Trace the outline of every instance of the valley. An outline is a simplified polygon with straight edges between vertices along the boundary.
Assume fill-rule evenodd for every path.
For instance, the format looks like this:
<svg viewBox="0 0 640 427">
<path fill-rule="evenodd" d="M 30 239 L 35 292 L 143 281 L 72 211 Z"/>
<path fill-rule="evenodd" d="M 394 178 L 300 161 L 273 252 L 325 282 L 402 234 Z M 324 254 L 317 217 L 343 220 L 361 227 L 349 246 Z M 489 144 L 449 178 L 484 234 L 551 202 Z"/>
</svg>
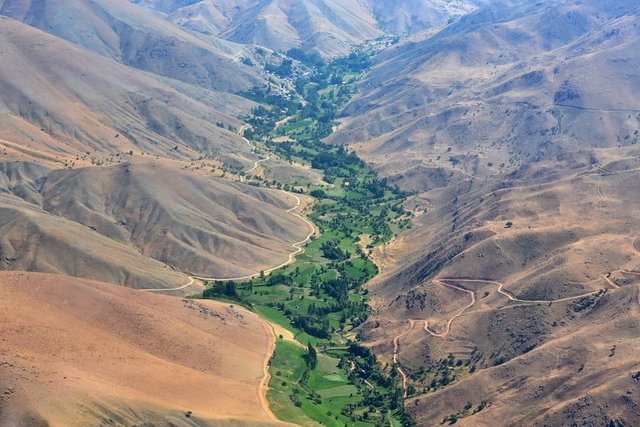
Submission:
<svg viewBox="0 0 640 427">
<path fill-rule="evenodd" d="M 375 426 L 627 426 L 640 424 L 640 115 L 640 55 L 640 10 L 635 1 L 507 0 L 299 0 L 0 0 L 0 425 L 48 427 L 97 425 L 204 426 L 230 425 Z"/>
<path fill-rule="evenodd" d="M 377 177 L 358 157 L 339 146 L 324 145 L 321 139 L 331 132 L 336 113 L 349 98 L 348 78 L 353 83 L 375 51 L 364 45 L 347 58 L 340 58 L 314 69 L 309 82 L 298 82 L 300 103 L 261 93 L 254 93 L 254 98 L 271 101 L 264 108 L 256 109 L 244 134 L 249 135 L 256 153 L 262 153 L 263 159 L 244 172 L 242 180 L 250 185 L 283 188 L 299 200 L 292 210 L 300 206 L 299 194 L 311 195 L 314 201 L 307 209 L 311 233 L 290 256 L 290 262 L 252 276 L 224 280 L 204 279 L 211 283 L 202 295 L 206 298 L 220 298 L 247 306 L 290 336 L 278 333 L 275 351 L 270 363 L 269 403 L 278 419 L 305 425 L 316 423 L 324 425 L 375 425 L 401 422 L 408 425 L 410 421 L 402 411 L 400 392 L 391 375 L 395 372 L 379 365 L 369 350 L 357 344 L 357 326 L 368 318 L 367 292 L 363 287 L 379 270 L 368 258 L 373 249 L 409 226 L 410 215 L 399 206 L 406 196 Z M 322 181 L 301 183 L 293 178 L 283 182 L 270 177 L 269 164 L 278 161 L 288 161 L 294 169 L 310 167 L 323 175 Z"/>
</svg>

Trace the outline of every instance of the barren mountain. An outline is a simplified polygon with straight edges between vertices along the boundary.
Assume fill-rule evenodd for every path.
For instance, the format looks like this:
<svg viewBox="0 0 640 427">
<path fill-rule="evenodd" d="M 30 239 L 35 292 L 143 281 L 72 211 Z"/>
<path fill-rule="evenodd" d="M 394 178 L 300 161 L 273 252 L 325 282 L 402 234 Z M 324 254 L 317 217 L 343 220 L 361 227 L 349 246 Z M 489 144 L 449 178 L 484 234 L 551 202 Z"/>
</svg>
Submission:
<svg viewBox="0 0 640 427">
<path fill-rule="evenodd" d="M 3 228 L 2 263 L 4 268 L 63 273 L 137 287 L 161 288 L 182 285 L 187 279 L 172 270 L 215 277 L 235 277 L 252 273 L 287 260 L 293 243 L 304 239 L 309 227 L 284 211 L 296 204 L 293 198 L 210 177 L 212 169 L 220 176 L 221 168 L 243 168 L 257 159 L 246 142 L 231 129 L 242 126 L 237 117 L 248 113 L 254 103 L 227 93 L 213 92 L 130 68 L 13 20 L 1 17 L 2 29 L 0 33 L 2 98 L 0 109 L 3 190 L 25 201 L 3 196 Z M 247 214 L 258 206 L 258 216 Z M 64 167 L 75 170 L 55 170 Z"/>
<path fill-rule="evenodd" d="M 117 162 L 124 158 L 152 155 L 187 160 L 205 156 L 222 161 L 248 164 L 254 157 L 245 143 L 236 133 L 219 128 L 216 123 L 239 127 L 241 122 L 235 117 L 248 113 L 253 103 L 232 95 L 208 91 L 148 74 L 122 65 L 13 20 L 0 17 L 2 28 L 0 35 L 0 94 L 0 125 L 3 131 L 0 140 L 4 159 L 34 160 L 51 165 L 78 164 L 99 164 Z"/>
<path fill-rule="evenodd" d="M 630 144 L 636 139 L 638 104 L 630 94 L 637 90 L 638 80 L 631 70 L 637 68 L 640 59 L 632 47 L 638 43 L 637 15 L 634 2 L 620 1 L 606 4 L 589 2 L 579 5 L 569 2 L 550 7 L 545 3 L 518 2 L 514 5 L 497 3 L 465 17 L 440 32 L 421 40 L 412 40 L 391 49 L 380 58 L 376 67 L 361 85 L 360 95 L 347 109 L 347 117 L 334 139 L 359 145 L 369 160 L 379 165 L 384 174 L 392 177 L 407 188 L 422 190 L 450 182 L 449 175 L 486 177 L 510 172 L 527 163 L 553 158 L 562 152 Z"/>
<path fill-rule="evenodd" d="M 444 25 L 473 11 L 481 1 L 456 0 L 367 0 L 367 4 L 383 29 L 393 34 L 404 36 L 414 34 L 424 30 Z"/>
<path fill-rule="evenodd" d="M 271 330 L 254 315 L 240 309 L 211 302 L 199 303 L 138 292 L 125 287 L 193 293 L 202 287 L 187 275 L 230 277 L 251 274 L 286 261 L 309 232 L 309 225 L 290 212 L 299 200 L 281 191 L 256 188 L 237 182 L 237 175 L 258 159 L 238 132 L 255 103 L 233 94 L 263 83 L 257 69 L 241 63 L 240 58 L 251 57 L 255 49 L 219 40 L 197 38 L 154 13 L 124 1 L 17 1 L 0 1 L 0 148 L 0 269 L 29 271 L 0 273 L 2 345 L 0 349 L 0 425 L 276 425 L 265 399 L 266 363 L 273 349 Z"/>
<path fill-rule="evenodd" d="M 286 0 L 271 0 L 255 2 L 244 0 L 216 1 L 212 0 L 191 0 L 187 1 L 165 0 L 133 0 L 132 2 L 161 12 L 171 21 L 196 34 L 211 35 L 235 42 L 256 44 L 284 52 L 292 48 L 298 48 L 317 51 L 326 57 L 349 53 L 350 49 L 366 40 L 381 36 L 384 31 L 402 36 L 441 26 L 474 10 L 479 1 L 457 0 L 453 1 L 433 0 L 388 1 L 372 0 L 341 2 L 330 0 L 296 1 Z"/>
<path fill-rule="evenodd" d="M 0 5 L 0 15 L 8 16 L 129 66 L 206 88 L 234 93 L 251 87 L 262 82 L 255 69 L 241 63 L 240 58 L 251 55 L 251 49 L 221 40 L 212 43 L 201 40 L 147 9 L 132 4 L 126 0 L 48 0 L 33 2 L 26 0 L 1 0 Z"/>
<path fill-rule="evenodd" d="M 268 356 L 273 352 L 272 331 L 254 315 L 228 305 L 150 295 L 134 289 L 190 294 L 202 284 L 188 276 L 227 278 L 249 275 L 289 261 L 310 233 L 310 224 L 293 211 L 306 209 L 314 199 L 244 183 L 246 172 L 278 181 L 317 183 L 324 172 L 265 155 L 241 136 L 248 115 L 257 104 L 240 95 L 255 86 L 285 89 L 296 82 L 264 73 L 264 63 L 293 47 L 328 57 L 345 54 L 364 41 L 390 33 L 408 37 L 377 55 L 328 142 L 349 145 L 391 183 L 411 192 L 404 206 L 414 213 L 413 227 L 372 254 L 382 273 L 367 284 L 372 313 L 356 332 L 403 384 L 406 409 L 419 425 L 506 426 L 608 425 L 618 427 L 640 424 L 640 158 L 640 9 L 634 0 L 448 0 L 259 0 L 0 0 L 0 270 L 0 300 L 0 420 L 20 425 L 273 425 L 263 392 Z M 316 101 L 335 97 L 334 86 L 315 93 L 315 81 L 308 85 Z M 278 123 L 283 129 L 299 125 L 294 115 Z M 352 420 L 366 416 L 365 408 L 356 408 Z M 279 120 L 277 107 L 261 112 Z M 339 181 L 345 190 L 357 181 Z"/>
<path fill-rule="evenodd" d="M 306 1 L 284 0 L 272 0 L 253 2 L 245 0 L 237 0 L 220 2 L 211 0 L 196 1 L 156 0 L 142 0 L 136 3 L 148 6 L 165 13 L 170 20 L 190 30 L 209 35 L 213 34 L 231 41 L 246 44 L 256 44 L 278 51 L 284 52 L 295 47 L 307 50 L 315 50 L 326 56 L 346 54 L 356 45 L 368 40 L 382 35 L 373 16 L 365 4 L 359 1 L 345 2 L 333 0 L 314 0 Z"/>
<path fill-rule="evenodd" d="M 286 261 L 293 250 L 292 244 L 304 239 L 309 230 L 307 225 L 298 218 L 283 211 L 295 205 L 295 199 L 280 192 L 263 190 L 215 178 L 208 178 L 174 170 L 157 162 L 125 164 L 111 167 L 90 167 L 71 170 L 52 170 L 35 164 L 10 162 L 1 164 L 0 190 L 4 192 L 0 205 L 4 212 L 1 225 L 3 238 L 0 247 L 2 268 L 59 273 L 145 288 L 173 288 L 187 283 L 187 279 L 176 271 L 208 277 L 236 277 L 251 274 Z"/>
<path fill-rule="evenodd" d="M 417 215 L 415 227 L 376 255 L 386 271 L 371 284 L 377 314 L 362 329 L 367 341 L 390 360 L 398 343 L 397 358 L 418 392 L 406 402 L 420 425 L 457 414 L 462 425 L 529 425 L 564 425 L 571 419 L 579 425 L 633 425 L 639 421 L 637 373 L 640 365 L 632 354 L 638 351 L 640 260 L 637 241 L 640 201 L 634 189 L 640 180 L 638 133 L 640 126 L 640 104 L 631 94 L 638 92 L 640 61 L 637 51 L 640 19 L 635 1 L 540 2 L 494 2 L 436 32 L 415 37 L 386 51 L 361 85 L 359 95 L 346 110 L 340 130 L 330 141 L 351 144 L 383 174 L 405 189 L 417 191 L 408 205 Z M 450 357 L 462 365 L 456 384 L 437 391 L 427 370 Z M 482 412 L 471 413 L 484 401 Z"/>
<path fill-rule="evenodd" d="M 214 302 L 196 302 L 142 293 L 116 286 L 52 275 L 4 272 L 0 276 L 0 323 L 3 344 L 0 348 L 0 388 L 4 391 L 0 400 L 0 417 L 3 425 L 54 426 L 119 425 L 172 425 L 177 426 L 252 425 L 276 425 L 264 404 L 263 387 L 266 358 L 274 344 L 271 330 L 256 315 L 245 310 Z"/>
</svg>

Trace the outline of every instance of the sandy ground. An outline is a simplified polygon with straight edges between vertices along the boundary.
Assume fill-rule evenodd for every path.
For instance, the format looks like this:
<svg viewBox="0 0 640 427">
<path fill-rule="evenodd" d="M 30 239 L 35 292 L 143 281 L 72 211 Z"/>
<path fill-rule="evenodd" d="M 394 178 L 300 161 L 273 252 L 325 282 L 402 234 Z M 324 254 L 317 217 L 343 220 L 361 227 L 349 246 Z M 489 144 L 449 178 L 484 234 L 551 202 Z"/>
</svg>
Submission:
<svg viewBox="0 0 640 427">
<path fill-rule="evenodd" d="M 17 272 L 1 272 L 0 280 L 0 418 L 9 425 L 37 425 L 33 422 L 46 420 L 50 426 L 79 426 L 113 422 L 117 425 L 130 425 L 146 422 L 155 425 L 258 425 L 275 423 L 264 399 L 266 364 L 275 343 L 271 329 L 254 314 L 241 308 L 210 301 L 202 302 L 137 292 L 121 287 L 60 276 Z"/>
</svg>

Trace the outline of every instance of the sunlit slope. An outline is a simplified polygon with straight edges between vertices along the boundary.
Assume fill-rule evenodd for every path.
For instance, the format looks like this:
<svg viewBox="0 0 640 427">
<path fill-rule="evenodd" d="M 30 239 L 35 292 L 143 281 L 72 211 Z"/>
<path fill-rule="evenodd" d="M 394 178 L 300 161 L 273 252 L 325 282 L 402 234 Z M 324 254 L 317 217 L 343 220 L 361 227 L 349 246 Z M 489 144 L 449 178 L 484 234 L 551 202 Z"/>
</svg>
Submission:
<svg viewBox="0 0 640 427">
<path fill-rule="evenodd" d="M 142 293 L 103 283 L 44 274 L 3 272 L 0 276 L 0 323 L 3 329 L 2 364 L 0 379 L 4 393 L 0 403 L 0 415 L 5 425 L 81 426 L 114 423 L 125 425 L 141 424 L 190 426 L 247 425 L 274 425 L 261 402 L 264 365 L 272 344 L 272 333 L 257 316 L 243 309 L 213 302 L 198 302 Z"/>
<path fill-rule="evenodd" d="M 568 420 L 586 424 L 637 423 L 638 363 L 632 355 L 638 350 L 640 263 L 638 240 L 640 201 L 634 189 L 640 181 L 638 138 L 640 105 L 634 97 L 640 83 L 637 73 L 638 14 L 635 2 L 580 2 L 498 2 L 458 20 L 440 32 L 418 36 L 385 52 L 360 87 L 359 94 L 345 111 L 340 129 L 329 139 L 335 143 L 349 143 L 382 174 L 405 189 L 417 192 L 406 205 L 416 214 L 415 227 L 375 255 L 384 272 L 370 286 L 376 313 L 361 330 L 366 341 L 391 361 L 395 342 L 399 342 L 397 358 L 413 385 L 407 406 L 420 425 L 454 416 L 464 425 L 539 425 L 562 425 Z M 437 371 L 452 358 L 453 367 Z"/>
<path fill-rule="evenodd" d="M 241 63 L 240 58 L 248 54 L 246 47 L 219 40 L 203 41 L 151 11 L 125 0 L 45 0 L 34 2 L 27 0 L 1 0 L 0 5 L 0 14 L 10 17 L 129 66 L 208 89 L 234 93 L 262 83 L 263 79 L 250 67 Z"/>
<path fill-rule="evenodd" d="M 638 19 L 634 2 L 621 1 L 612 3 L 590 2 L 553 2 L 553 8 L 546 3 L 518 2 L 514 5 L 498 3 L 466 16 L 436 34 L 410 40 L 387 51 L 361 85 L 359 94 L 347 109 L 340 132 L 334 134 L 333 141 L 356 143 L 362 154 L 382 172 L 407 188 L 421 191 L 443 186 L 467 176 L 488 177 L 511 172 L 527 164 L 552 159 L 576 151 L 631 145 L 637 138 L 639 103 L 631 94 L 637 92 L 639 82 L 632 70 L 637 69 L 640 59 L 634 47 L 639 40 Z"/>
<path fill-rule="evenodd" d="M 0 145 L 4 159 L 32 160 L 51 165 L 110 164 L 126 158 L 152 155 L 188 161 L 206 155 L 221 161 L 247 163 L 253 158 L 247 146 L 235 133 L 218 127 L 217 123 L 239 127 L 240 121 L 234 117 L 246 113 L 252 104 L 240 98 L 225 94 L 209 92 L 135 70 L 7 18 L 1 18 L 0 43 L 2 49 L 0 73 L 1 88 Z"/>
</svg>

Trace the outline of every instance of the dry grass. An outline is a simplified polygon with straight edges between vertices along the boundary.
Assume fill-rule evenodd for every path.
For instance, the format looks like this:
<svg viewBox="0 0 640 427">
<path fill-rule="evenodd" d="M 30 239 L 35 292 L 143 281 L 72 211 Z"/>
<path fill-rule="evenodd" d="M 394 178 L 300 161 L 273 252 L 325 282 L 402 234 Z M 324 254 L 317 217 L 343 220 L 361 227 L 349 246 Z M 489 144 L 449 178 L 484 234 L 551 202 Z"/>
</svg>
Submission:
<svg viewBox="0 0 640 427">
<path fill-rule="evenodd" d="M 16 272 L 0 273 L 2 342 L 0 382 L 4 394 L 0 402 L 3 422 L 20 422 L 29 417 L 47 421 L 51 425 L 78 426 L 99 423 L 109 419 L 128 425 L 146 422 L 162 424 L 190 425 L 193 420 L 206 425 L 232 424 L 251 425 L 271 423 L 269 415 L 263 411 L 259 398 L 262 394 L 263 364 L 273 343 L 272 333 L 256 315 L 243 309 L 209 301 L 199 302 L 141 293 L 116 286 L 58 276 Z M 191 420 L 185 417 L 186 411 L 192 411 Z"/>
</svg>

